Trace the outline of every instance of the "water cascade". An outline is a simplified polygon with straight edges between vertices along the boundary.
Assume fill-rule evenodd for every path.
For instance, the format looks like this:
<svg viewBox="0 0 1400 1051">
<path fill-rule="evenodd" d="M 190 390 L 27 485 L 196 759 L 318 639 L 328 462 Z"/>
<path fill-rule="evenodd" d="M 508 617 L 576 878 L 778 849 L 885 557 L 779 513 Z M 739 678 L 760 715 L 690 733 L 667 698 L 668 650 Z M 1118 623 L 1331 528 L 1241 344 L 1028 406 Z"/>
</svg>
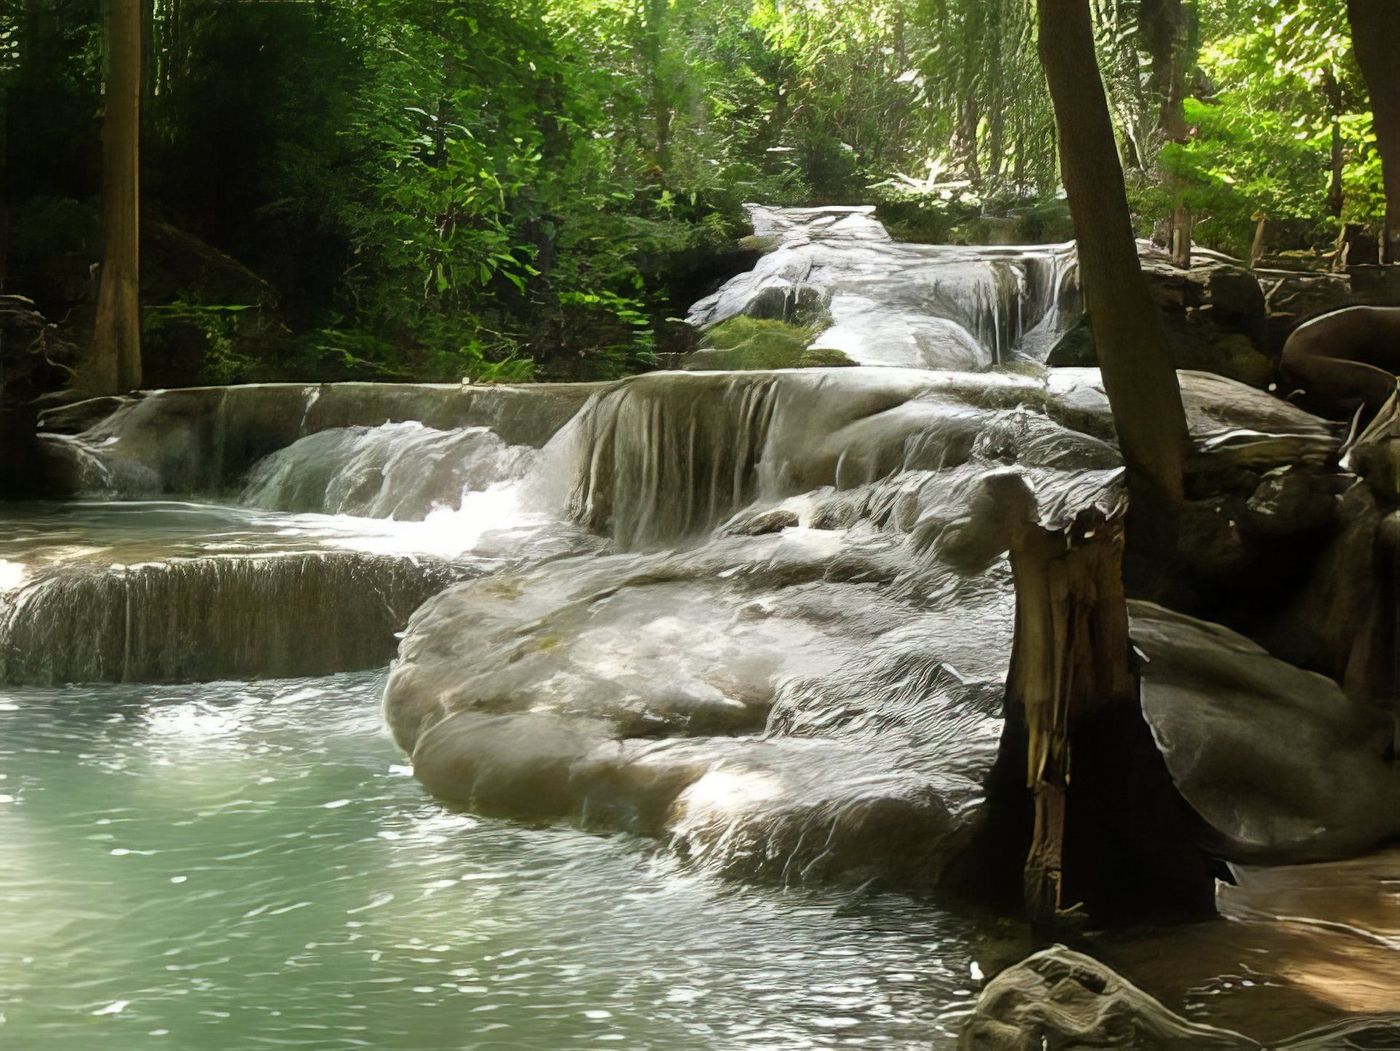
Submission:
<svg viewBox="0 0 1400 1051">
<path fill-rule="evenodd" d="M 1120 499 L 1117 451 L 1100 437 L 1106 412 L 1094 373 L 1063 369 L 1047 378 L 892 369 L 830 369 L 763 374 L 675 373 L 635 377 L 600 391 L 542 453 L 559 482 L 559 503 L 582 524 L 611 538 L 611 553 L 557 560 L 455 585 L 425 604 L 411 620 L 385 696 L 389 724 L 433 793 L 479 811 L 652 833 L 714 870 L 793 881 L 817 876 L 933 883 L 969 836 L 997 738 L 1013 601 L 1003 553 L 1023 522 L 1056 520 L 1064 509 Z M 1200 471 L 1261 469 L 1323 457 L 1336 443 L 1326 428 L 1294 408 L 1215 377 L 1186 373 L 1183 378 Z M 1192 643 L 1159 656 L 1164 670 L 1182 662 L 1200 674 L 1191 703 L 1206 703 L 1225 672 L 1260 685 L 1237 643 L 1181 632 Z M 1239 737 L 1228 733 L 1207 752 L 1168 749 L 1174 772 L 1194 789 L 1217 779 Z M 1376 795 L 1397 799 L 1400 783 L 1348 729 L 1345 766 Z M 1283 805 L 1259 764 L 1260 810 L 1212 811 L 1224 834 L 1253 844 L 1261 813 Z M 1319 848 L 1312 831 L 1274 827 L 1262 852 L 1275 859 L 1307 856 Z M 1255 723 L 1290 722 L 1297 695 L 1265 689 Z M 1322 763 L 1301 741 L 1288 741 L 1269 763 Z M 1182 709 L 1153 705 L 1162 739 L 1173 740 Z M 1364 714 L 1315 697 L 1308 701 L 1356 727 L 1368 725 Z M 1348 809 L 1347 796 L 1319 791 L 1315 803 L 1333 819 Z M 1370 824 L 1356 834 L 1374 841 L 1382 830 Z"/>
<path fill-rule="evenodd" d="M 605 903 L 637 901 L 637 885 L 724 887 L 710 875 L 744 879 L 717 912 L 763 900 L 764 884 L 868 903 L 872 887 L 941 889 L 974 840 L 995 755 L 1016 603 L 1005 552 L 1029 526 L 1047 527 L 1075 508 L 1116 506 L 1122 498 L 1121 463 L 1099 374 L 1089 369 L 986 368 L 1059 325 L 1072 271 L 1056 251 L 951 262 L 952 253 L 913 251 L 905 288 L 954 305 L 880 368 L 658 373 L 587 386 L 473 389 L 276 386 L 160 392 L 51 414 L 50 448 L 92 500 L 5 510 L 10 529 L 0 537 L 0 681 L 48 685 L 330 675 L 384 664 L 383 673 L 254 685 L 7 687 L 0 720 L 26 707 L 51 720 L 53 735 L 78 727 L 104 777 L 126 776 L 128 735 L 160 742 L 159 770 L 140 790 L 209 794 L 191 821 L 236 820 L 246 810 L 287 821 L 205 867 L 174 865 L 157 828 L 128 823 L 141 804 L 88 810 L 121 825 L 109 856 L 129 860 L 148 885 L 221 879 L 222 890 L 194 901 L 237 901 L 234 924 L 207 936 L 240 965 L 232 946 L 253 929 L 300 962 L 367 954 L 344 966 L 387 980 L 383 1026 L 413 1028 L 421 1006 L 473 1004 L 518 977 L 543 997 L 592 967 L 549 940 L 547 971 L 507 964 L 521 920 L 498 910 L 557 879 L 565 905 L 538 905 L 576 943 L 586 938 L 566 923 L 582 893 Z M 1133 642 L 1144 661 L 1143 709 L 1181 791 L 1236 863 L 1296 862 L 1367 848 L 1400 833 L 1400 782 L 1373 711 L 1233 632 L 1144 603 L 1131 605 Z M 1325 486 L 1338 437 L 1317 418 L 1254 389 L 1203 373 L 1180 374 L 1193 446 L 1187 483 Z M 865 212 L 754 213 L 778 241 L 752 280 L 785 253 L 794 267 L 804 254 L 840 337 L 842 297 L 877 293 L 875 261 L 864 293 L 827 283 L 825 253 L 878 261 L 899 252 Z M 47 771 L 47 731 L 34 730 L 21 777 L 0 783 L 1 844 L 38 835 L 25 818 L 93 770 Z M 931 904 L 890 929 L 949 939 L 936 956 L 966 975 L 976 950 L 966 924 Z M 792 1030 L 728 1028 L 725 1046 L 834 1046 L 818 1021 Z M 313 882 L 269 869 L 304 833 L 336 844 Z M 512 1046 L 548 1047 L 567 1019 L 540 1035 L 495 997 Z M 1224 496 L 1195 527 L 1243 544 Z M 628 936 L 599 972 L 614 975 L 657 947 Z M 972 986 L 933 966 L 939 1003 L 966 1006 Z M 1233 960 L 1265 938 L 1260 923 L 1225 924 Z M 376 756 L 374 773 L 341 778 L 350 741 Z M 329 900 L 335 945 L 296 926 Z M 372 846 L 383 885 L 337 866 Z M 851 1021 L 874 1044 L 903 1039 L 880 1016 Z M 134 994 L 85 1005 L 84 1023 L 123 1014 Z M 1262 993 L 1214 987 L 1198 1015 Z M 366 744 L 383 718 L 410 761 Z M 979 372 L 906 367 L 939 359 L 947 345 Z M 677 933 L 688 945 L 729 929 L 709 923 Z M 511 893 L 476 889 L 469 909 L 462 886 L 510 880 Z M 456 811 L 403 789 L 407 773 Z M 919 1041 L 947 1040 L 952 1024 L 936 1019 Z M 23 969 L 0 949 L 0 987 Z M 882 989 L 895 979 L 861 973 L 852 979 Z M 674 1046 L 713 1046 L 716 1029 Z M 1295 979 L 1274 973 L 1257 984 L 1274 990 Z M 938 946 L 919 942 L 909 972 Z M 638 833 L 590 840 L 579 829 Z"/>
<path fill-rule="evenodd" d="M 785 320 L 824 328 L 811 347 L 839 352 L 855 364 L 945 369 L 972 369 L 1020 360 L 1042 362 L 1055 342 L 1079 318 L 1080 302 L 1073 245 L 1015 246 L 951 246 L 896 243 L 868 208 L 781 209 L 749 206 L 756 237 L 772 245 L 752 271 L 736 277 L 692 308 L 689 323 L 703 330 L 740 315 Z"/>
<path fill-rule="evenodd" d="M 311 434 L 257 462 L 239 500 L 246 505 L 274 510 L 421 521 L 436 509 L 458 510 L 465 495 L 521 477 L 533 452 L 529 447 L 505 445 L 496 433 L 483 426 L 442 431 L 410 421 L 374 427 L 336 428 Z"/>
<path fill-rule="evenodd" d="M 99 567 L 80 564 L 42 575 L 5 602 L 0 614 L 0 681 L 15 683 L 116 682 L 165 682 L 326 674 L 336 671 L 380 666 L 394 654 L 397 632 L 420 603 L 460 576 L 447 565 L 346 551 L 309 553 L 231 554 Z"/>
</svg>

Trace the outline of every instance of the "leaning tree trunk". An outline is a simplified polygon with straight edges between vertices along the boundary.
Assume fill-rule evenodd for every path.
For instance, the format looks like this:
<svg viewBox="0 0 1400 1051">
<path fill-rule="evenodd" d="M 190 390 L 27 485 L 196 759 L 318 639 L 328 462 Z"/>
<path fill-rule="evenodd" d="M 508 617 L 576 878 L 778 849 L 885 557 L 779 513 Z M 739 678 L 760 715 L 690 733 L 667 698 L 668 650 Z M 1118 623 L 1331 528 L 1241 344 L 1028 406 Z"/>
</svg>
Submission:
<svg viewBox="0 0 1400 1051">
<path fill-rule="evenodd" d="M 1178 381 L 1163 338 L 1160 319 L 1140 267 L 1123 177 L 1104 91 L 1097 66 L 1088 0 L 1038 0 L 1040 54 L 1051 92 L 1059 133 L 1061 168 L 1078 247 L 1079 273 L 1102 375 L 1132 487 L 1134 531 L 1153 547 L 1168 548 L 1174 544 L 1174 521 L 1182 496 L 1183 463 L 1187 447 L 1187 431 Z"/>
<path fill-rule="evenodd" d="M 1347 0 L 1347 10 L 1352 33 L 1354 51 L 1370 97 L 1374 131 L 1381 160 L 1386 203 L 1384 229 L 1381 241 L 1381 261 L 1388 263 L 1400 261 L 1396 240 L 1400 235 L 1400 72 L 1395 65 L 1400 52 L 1400 6 L 1393 0 Z"/>
<path fill-rule="evenodd" d="M 140 126 L 142 11 L 142 0 L 108 0 L 107 17 L 108 70 L 103 119 L 103 203 L 104 247 L 91 355 L 81 377 L 81 385 L 93 393 L 106 394 L 133 389 L 141 384 L 139 280 L 139 151 Z"/>
</svg>

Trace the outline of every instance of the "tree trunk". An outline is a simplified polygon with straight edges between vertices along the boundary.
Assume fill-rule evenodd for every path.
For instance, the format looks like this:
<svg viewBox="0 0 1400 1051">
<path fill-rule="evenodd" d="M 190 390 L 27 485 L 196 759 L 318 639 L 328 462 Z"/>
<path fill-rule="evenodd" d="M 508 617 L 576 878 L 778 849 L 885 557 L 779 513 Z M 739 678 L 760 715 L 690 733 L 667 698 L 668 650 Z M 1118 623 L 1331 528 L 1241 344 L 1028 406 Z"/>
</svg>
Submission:
<svg viewBox="0 0 1400 1051">
<path fill-rule="evenodd" d="M 1167 142 L 1184 143 L 1190 137 L 1184 114 L 1187 69 L 1192 60 L 1195 20 L 1194 8 L 1181 0 L 1143 0 L 1140 9 L 1141 34 L 1150 59 L 1149 72 L 1150 88 L 1159 106 L 1157 127 Z M 1171 255 L 1176 266 L 1189 269 L 1193 220 L 1190 208 L 1181 198 L 1186 188 L 1178 177 L 1170 181 L 1178 198 L 1171 220 Z"/>
<path fill-rule="evenodd" d="M 1330 161 L 1330 179 L 1328 195 L 1328 208 L 1331 215 L 1338 218 L 1342 215 L 1344 202 L 1343 179 L 1344 157 L 1341 125 L 1342 101 L 1340 86 L 1332 70 L 1328 68 L 1324 72 L 1322 84 L 1331 126 Z"/>
<path fill-rule="evenodd" d="M 1194 221 L 1190 207 L 1182 200 L 1176 206 L 1172 220 L 1172 236 L 1171 253 L 1174 264 L 1183 269 L 1189 269 L 1191 265 L 1191 255 Z"/>
<path fill-rule="evenodd" d="M 1256 220 L 1256 230 L 1252 241 L 1249 258 L 1249 266 L 1252 270 L 1257 267 L 1263 255 L 1264 249 L 1267 219 L 1262 215 L 1257 215 Z"/>
<path fill-rule="evenodd" d="M 139 387 L 141 381 L 139 279 L 139 152 L 141 83 L 142 0 L 108 0 L 107 19 L 108 68 L 103 121 L 103 201 L 104 247 L 91 354 L 79 383 L 93 394 L 117 393 Z"/>
<path fill-rule="evenodd" d="M 664 181 L 670 170 L 671 162 L 671 130 L 673 111 L 667 88 L 663 66 L 665 56 L 669 14 L 669 0 L 644 0 L 641 48 L 648 88 L 650 113 L 653 125 L 654 141 L 654 162 Z"/>
<path fill-rule="evenodd" d="M 1396 240 L 1400 235 L 1400 73 L 1396 67 L 1396 56 L 1400 54 L 1400 6 L 1393 0 L 1347 0 L 1347 10 L 1352 33 L 1354 52 L 1370 97 L 1374 131 L 1381 160 L 1386 203 L 1383 235 L 1381 239 L 1381 260 L 1386 263 L 1397 262 Z"/>
<path fill-rule="evenodd" d="M 1171 546 L 1176 509 L 1182 498 L 1182 471 L 1188 440 L 1178 381 L 1163 339 L 1160 320 L 1140 267 L 1123 178 L 1101 78 L 1097 69 L 1087 0 L 1038 0 L 1040 54 L 1051 92 L 1059 133 L 1061 170 L 1078 246 L 1079 270 L 1099 363 L 1132 488 L 1134 529 L 1157 545 Z"/>
<path fill-rule="evenodd" d="M 1035 921 L 1051 921 L 1065 906 L 1066 827 L 1073 724 L 1105 705 L 1136 704 L 1135 686 L 1129 663 L 1128 622 L 1121 575 L 1122 523 L 1095 522 L 1091 528 L 1073 530 L 1069 536 L 1036 528 L 1010 553 L 1017 596 L 1014 643 L 1006 693 L 1007 717 L 1024 719 L 1026 730 L 1026 786 L 1032 792 L 1034 819 L 1032 838 L 1024 869 L 1024 897 L 1028 916 Z"/>
<path fill-rule="evenodd" d="M 977 104 L 970 94 L 959 105 L 959 116 L 956 133 L 956 152 L 962 161 L 965 176 L 976 186 L 981 186 L 981 176 L 978 143 L 978 131 L 979 121 Z"/>
<path fill-rule="evenodd" d="M 987 782 L 985 814 L 966 854 L 955 863 L 950 877 L 965 893 L 994 907 L 1014 908 L 1018 902 L 1036 926 L 1059 926 L 1072 917 L 1102 925 L 1149 920 L 1196 919 L 1213 912 L 1216 867 L 1203 848 L 1211 832 L 1177 793 L 1140 708 L 1122 576 L 1124 532 L 1122 516 L 1092 507 L 1075 512 L 1067 522 L 1031 523 L 1012 540 L 1011 557 L 1016 592 L 1015 636 L 1005 695 L 1003 728 L 997 758 Z"/>
</svg>

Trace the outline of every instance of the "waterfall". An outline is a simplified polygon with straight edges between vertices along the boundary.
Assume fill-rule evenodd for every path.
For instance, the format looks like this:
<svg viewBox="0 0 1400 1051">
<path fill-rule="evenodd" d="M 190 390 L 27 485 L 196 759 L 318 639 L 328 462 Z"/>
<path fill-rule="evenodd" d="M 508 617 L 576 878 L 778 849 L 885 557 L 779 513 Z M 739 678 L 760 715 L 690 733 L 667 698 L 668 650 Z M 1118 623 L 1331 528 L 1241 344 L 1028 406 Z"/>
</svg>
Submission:
<svg viewBox="0 0 1400 1051">
<path fill-rule="evenodd" d="M 840 351 L 857 364 L 969 370 L 1020 359 L 1042 362 L 1056 341 L 1078 318 L 1080 309 L 1075 254 L 1073 244 L 1008 247 L 905 244 L 893 241 L 869 209 L 776 209 L 750 206 L 755 232 L 777 243 L 749 273 L 739 275 L 692 308 L 688 321 L 703 330 L 739 315 L 773 316 L 809 324 L 818 315 L 828 325 L 812 347 Z"/>
<path fill-rule="evenodd" d="M 286 552 L 260 555 L 229 554 L 122 565 L 72 564 L 37 573 L 5 596 L 0 609 L 0 682 L 40 684 L 105 681 L 165 682 L 309 675 L 380 666 L 394 654 L 397 633 L 417 606 L 462 574 L 439 562 L 346 552 Z"/>
<path fill-rule="evenodd" d="M 435 510 L 459 510 L 466 495 L 521 478 L 536 452 L 528 447 L 507 445 L 492 430 L 482 427 L 440 431 L 411 421 L 373 427 L 334 428 L 309 435 L 259 461 L 251 470 L 240 501 L 247 505 L 274 510 L 421 521 Z"/>
<path fill-rule="evenodd" d="M 55 475 L 72 494 L 127 499 L 174 495 L 222 498 L 241 487 L 254 463 L 324 431 L 373 430 L 383 425 L 407 424 L 400 438 L 422 431 L 490 430 L 503 445 L 539 448 L 576 413 L 593 389 L 587 384 L 540 384 L 517 387 L 444 384 L 337 383 L 314 386 L 286 383 L 151 391 L 60 407 L 43 414 L 41 440 Z M 301 456 L 308 461 L 336 454 L 335 440 L 326 439 L 326 446 L 313 445 Z M 395 432 L 389 430 L 379 442 L 366 436 L 362 446 L 384 445 L 383 460 L 389 460 Z M 423 434 L 421 450 L 432 456 L 433 437 Z M 365 448 L 364 463 L 371 466 L 376 454 Z M 311 503 L 307 485 L 296 499 Z M 94 409 L 108 410 L 94 421 Z"/>
<path fill-rule="evenodd" d="M 1003 434 L 1006 414 L 1045 399 L 1039 381 L 1003 374 L 962 374 L 891 368 L 862 370 L 806 370 L 771 373 L 655 373 L 622 381 L 596 396 L 546 450 L 546 458 L 566 460 L 569 478 L 568 512 L 583 526 L 610 537 L 622 549 L 646 549 L 700 536 L 752 502 L 771 502 L 828 487 L 846 491 L 906 471 L 955 467 Z M 1047 445 L 1029 433 L 1007 437 L 1002 459 L 1099 467 L 1117 462 L 1116 453 L 1096 439 L 1048 424 L 1054 432 Z"/>
</svg>

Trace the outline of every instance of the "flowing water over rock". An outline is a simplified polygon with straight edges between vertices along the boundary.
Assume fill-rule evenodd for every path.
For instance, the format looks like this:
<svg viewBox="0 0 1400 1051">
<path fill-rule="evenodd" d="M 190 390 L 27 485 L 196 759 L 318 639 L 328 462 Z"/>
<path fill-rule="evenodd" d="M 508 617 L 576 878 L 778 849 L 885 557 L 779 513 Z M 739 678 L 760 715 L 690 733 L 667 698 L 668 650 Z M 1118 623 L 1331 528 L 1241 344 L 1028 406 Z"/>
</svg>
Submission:
<svg viewBox="0 0 1400 1051">
<path fill-rule="evenodd" d="M 464 1048 L 551 1051 L 585 1047 L 782 1049 L 947 1044 L 974 992 L 973 959 L 989 970 L 1024 950 L 1024 942 L 929 905 L 832 891 L 776 893 L 706 881 L 636 843 L 454 814 L 424 796 L 383 731 L 378 709 L 382 672 L 260 684 L 0 690 L 0 1046 L 47 1051 L 368 1047 L 440 1051 Z"/>
<path fill-rule="evenodd" d="M 740 315 L 826 325 L 812 348 L 839 351 L 856 364 L 951 369 L 969 369 L 1017 360 L 1043 361 L 1054 343 L 1078 319 L 1080 306 L 1073 244 L 1008 247 L 924 245 L 894 242 L 869 208 L 781 209 L 749 206 L 756 237 L 772 245 L 752 272 L 740 275 L 693 308 L 688 320 L 703 329 Z"/>
<path fill-rule="evenodd" d="M 611 539 L 613 553 L 558 560 L 457 585 L 426 603 L 410 622 L 385 698 L 390 723 L 424 783 L 437 795 L 485 812 L 661 834 L 681 853 L 718 872 L 796 882 L 819 877 L 935 884 L 968 837 L 999 732 L 999 704 L 1010 648 L 1013 598 L 1003 553 L 1024 523 L 1060 521 L 1065 509 L 1122 499 L 1117 450 L 1099 438 L 1103 398 L 1087 373 L 1064 370 L 1047 378 L 884 369 L 732 374 L 650 374 L 602 390 L 544 451 L 575 519 Z M 1366 848 L 1400 831 L 1400 808 L 1383 804 L 1362 821 L 1347 799 L 1399 800 L 1400 785 L 1380 722 L 1231 634 L 1185 618 L 1170 632 L 1146 609 L 1137 612 L 1152 687 L 1146 706 L 1176 777 L 1240 859 L 1301 860 L 1329 850 Z M 1335 447 L 1330 434 L 1302 412 L 1218 378 L 1183 374 L 1199 464 L 1218 470 L 1305 462 Z M 1217 750 L 1189 744 L 1192 721 L 1230 719 L 1221 699 L 1241 692 L 1249 697 L 1251 726 L 1285 734 L 1253 764 L 1235 764 L 1238 729 Z M 1316 720 L 1316 734 L 1286 736 L 1306 718 Z M 1312 812 L 1299 811 L 1299 784 L 1308 783 Z M 1307 773 L 1332 770 L 1332 788 Z"/>
<path fill-rule="evenodd" d="M 75 408 L 51 443 L 105 496 L 186 493 L 225 503 L 74 503 L 11 512 L 0 545 L 0 642 L 5 678 L 29 682 L 301 676 L 380 664 L 399 646 L 391 674 L 201 686 L 9 689 L 0 711 L 30 733 L 4 736 L 3 841 L 55 859 L 54 903 L 17 944 L 42 944 L 73 910 L 69 887 L 98 858 L 114 891 L 50 960 L 25 947 L 0 958 L 8 1026 L 54 1027 L 77 1047 L 76 1017 L 137 1048 L 156 1029 L 211 1047 L 298 1040 L 309 1046 L 478 1047 L 571 1047 L 610 1037 L 640 1046 L 922 1046 L 951 1037 L 945 1009 L 969 1004 L 973 958 L 987 972 L 1020 956 L 1023 940 L 874 889 L 934 889 L 978 820 L 983 780 L 996 749 L 1014 602 L 1004 552 L 1019 531 L 1088 504 L 1117 507 L 1123 482 L 1105 397 L 1095 370 L 949 372 L 887 367 L 774 372 L 653 374 L 583 389 L 296 387 L 149 393 L 94 423 Z M 1370 714 L 1222 628 L 1137 606 L 1134 632 L 1147 659 L 1145 708 L 1180 785 L 1240 861 L 1296 860 L 1366 847 L 1400 832 L 1396 769 Z M 1223 378 L 1183 372 L 1193 484 L 1327 463 L 1337 436 L 1309 414 Z M 416 795 L 377 728 L 381 691 L 389 727 L 420 782 L 470 818 Z M 148 940 L 119 917 L 169 907 L 170 927 Z M 1240 958 L 1270 938 L 1263 923 L 1227 943 Z M 80 969 L 98 974 L 69 991 L 41 968 Z M 1235 761 L 1255 728 L 1269 740 L 1248 763 Z M 647 838 L 585 838 L 577 828 L 635 832 Z M 1221 1004 L 1173 1004 L 1209 1022 Z M 1229 1009 L 1248 1016 L 1255 993 L 1230 994 Z M 37 874 L 4 891 L 27 902 Z M 855 238 L 884 244 L 852 213 Z"/>
<path fill-rule="evenodd" d="M 239 502 L 274 510 L 421 521 L 435 509 L 459 510 L 466 495 L 521 478 L 534 453 L 529 447 L 507 445 L 488 427 L 439 430 L 409 421 L 372 427 L 336 428 L 311 434 L 257 462 Z"/>
</svg>

